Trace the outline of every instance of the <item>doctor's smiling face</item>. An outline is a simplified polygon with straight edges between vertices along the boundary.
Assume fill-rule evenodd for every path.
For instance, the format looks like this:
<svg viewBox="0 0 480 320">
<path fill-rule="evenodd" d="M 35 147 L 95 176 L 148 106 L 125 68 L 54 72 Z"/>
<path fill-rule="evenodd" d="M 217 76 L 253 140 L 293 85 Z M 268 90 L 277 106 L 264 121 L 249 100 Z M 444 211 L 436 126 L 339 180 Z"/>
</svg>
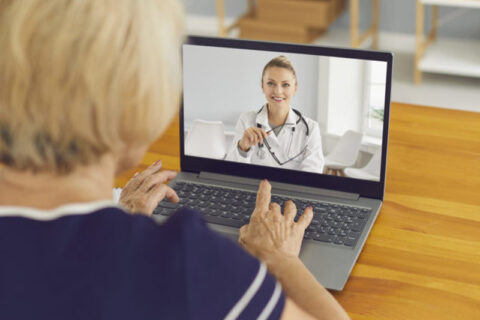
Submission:
<svg viewBox="0 0 480 320">
<path fill-rule="evenodd" d="M 262 81 L 262 89 L 268 102 L 270 112 L 274 112 L 277 110 L 283 112 L 287 111 L 290 105 L 290 101 L 296 93 L 297 87 L 296 77 L 292 71 L 286 68 L 278 67 L 270 67 L 265 70 Z"/>
</svg>

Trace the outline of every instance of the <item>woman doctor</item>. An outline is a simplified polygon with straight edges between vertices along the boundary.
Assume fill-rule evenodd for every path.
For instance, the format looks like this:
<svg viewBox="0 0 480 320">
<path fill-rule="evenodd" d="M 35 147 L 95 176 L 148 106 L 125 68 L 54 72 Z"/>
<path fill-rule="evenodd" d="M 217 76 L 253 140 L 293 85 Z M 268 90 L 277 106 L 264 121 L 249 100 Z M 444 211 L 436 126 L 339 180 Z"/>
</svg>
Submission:
<svg viewBox="0 0 480 320">
<path fill-rule="evenodd" d="M 278 56 L 267 63 L 263 70 L 261 86 L 267 101 L 258 111 L 251 111 L 242 114 L 237 122 L 235 135 L 232 146 L 227 155 L 226 160 L 270 166 L 322 173 L 324 163 L 319 126 L 317 122 L 302 115 L 300 111 L 292 108 L 290 102 L 297 90 L 297 81 L 295 71 L 290 61 L 285 56 Z"/>
</svg>

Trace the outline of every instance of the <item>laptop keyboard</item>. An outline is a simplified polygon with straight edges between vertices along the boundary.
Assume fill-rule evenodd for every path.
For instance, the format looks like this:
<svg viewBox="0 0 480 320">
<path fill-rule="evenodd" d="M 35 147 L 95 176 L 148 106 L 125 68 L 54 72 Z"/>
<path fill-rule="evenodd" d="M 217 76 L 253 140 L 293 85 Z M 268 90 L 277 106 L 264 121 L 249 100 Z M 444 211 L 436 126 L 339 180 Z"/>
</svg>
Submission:
<svg viewBox="0 0 480 320">
<path fill-rule="evenodd" d="M 172 203 L 167 200 L 161 201 L 153 213 L 168 216 L 172 215 L 178 208 L 189 207 L 199 211 L 207 222 L 239 228 L 248 223 L 255 206 L 256 196 L 255 192 L 232 189 L 195 183 L 178 182 L 173 187 L 180 199 L 179 204 Z M 297 208 L 296 222 L 306 207 L 312 206 L 314 215 L 310 226 L 306 229 L 304 238 L 340 246 L 354 247 L 369 217 L 371 210 L 367 208 L 287 197 L 273 194 L 270 200 L 281 205 L 283 211 L 283 203 L 288 200 L 293 200 Z"/>
</svg>

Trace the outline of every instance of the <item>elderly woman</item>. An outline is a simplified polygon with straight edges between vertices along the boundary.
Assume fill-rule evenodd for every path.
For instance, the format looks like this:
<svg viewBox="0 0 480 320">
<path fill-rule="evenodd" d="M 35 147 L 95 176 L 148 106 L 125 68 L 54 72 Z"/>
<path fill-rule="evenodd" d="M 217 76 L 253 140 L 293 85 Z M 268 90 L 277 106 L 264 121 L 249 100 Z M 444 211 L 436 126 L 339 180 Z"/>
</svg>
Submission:
<svg viewBox="0 0 480 320">
<path fill-rule="evenodd" d="M 113 202 L 111 189 L 116 174 L 137 164 L 150 143 L 162 133 L 177 111 L 181 87 L 180 52 L 183 18 L 181 5 L 175 0 L 0 0 L 0 160 L 3 164 L 0 175 L 0 319 L 7 319 L 234 319 L 275 318 L 294 319 L 315 317 L 346 318 L 346 314 L 331 296 L 310 274 L 298 258 L 303 234 L 313 215 L 309 208 L 296 224 L 293 220 L 296 210 L 292 202 L 287 202 L 283 216 L 277 204 L 270 204 L 270 185 L 265 181 L 260 184 L 256 208 L 250 223 L 241 230 L 240 242 L 248 251 L 209 230 L 197 213 L 182 209 L 161 226 L 148 217 L 163 198 L 178 202 L 175 192 L 164 183 L 175 176 L 174 172 L 160 171 L 160 164 L 156 163 L 130 181 L 122 194 L 123 209 Z"/>
</svg>

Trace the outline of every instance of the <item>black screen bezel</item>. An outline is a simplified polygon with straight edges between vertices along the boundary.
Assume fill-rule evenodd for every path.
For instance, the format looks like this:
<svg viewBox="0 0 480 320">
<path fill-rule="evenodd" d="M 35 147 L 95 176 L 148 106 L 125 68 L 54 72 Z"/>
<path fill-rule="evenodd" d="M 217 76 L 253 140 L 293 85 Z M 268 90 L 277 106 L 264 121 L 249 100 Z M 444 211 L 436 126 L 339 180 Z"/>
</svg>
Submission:
<svg viewBox="0 0 480 320">
<path fill-rule="evenodd" d="M 278 168 L 197 157 L 185 155 L 184 144 L 184 121 L 183 98 L 180 113 L 180 134 L 181 170 L 189 172 L 199 172 L 203 171 L 259 179 L 267 179 L 280 182 L 298 184 L 312 187 L 329 189 L 359 194 L 360 196 L 383 200 L 385 189 L 385 177 L 390 108 L 391 88 L 393 53 L 385 52 L 315 46 L 311 45 L 281 43 L 235 39 L 189 36 L 185 44 L 204 46 L 266 51 L 305 54 L 309 55 L 380 61 L 387 62 L 387 68 L 384 110 L 384 121 L 382 146 L 380 181 L 373 181 L 304 172 Z"/>
</svg>

